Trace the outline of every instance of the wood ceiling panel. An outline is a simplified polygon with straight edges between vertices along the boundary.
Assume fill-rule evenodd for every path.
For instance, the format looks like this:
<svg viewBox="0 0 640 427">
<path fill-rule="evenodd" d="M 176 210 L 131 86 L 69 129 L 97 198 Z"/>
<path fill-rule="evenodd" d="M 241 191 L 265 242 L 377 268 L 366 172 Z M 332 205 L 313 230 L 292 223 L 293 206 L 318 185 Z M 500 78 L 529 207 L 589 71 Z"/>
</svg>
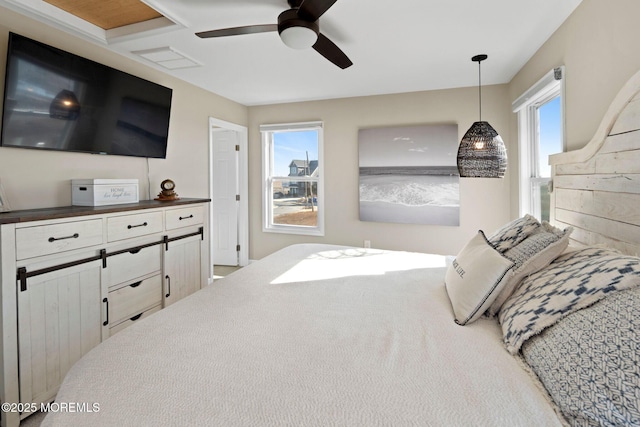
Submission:
<svg viewBox="0 0 640 427">
<path fill-rule="evenodd" d="M 138 0 L 43 0 L 46 2 L 93 24 L 105 30 L 116 28 L 161 17 L 162 15 Z"/>
</svg>

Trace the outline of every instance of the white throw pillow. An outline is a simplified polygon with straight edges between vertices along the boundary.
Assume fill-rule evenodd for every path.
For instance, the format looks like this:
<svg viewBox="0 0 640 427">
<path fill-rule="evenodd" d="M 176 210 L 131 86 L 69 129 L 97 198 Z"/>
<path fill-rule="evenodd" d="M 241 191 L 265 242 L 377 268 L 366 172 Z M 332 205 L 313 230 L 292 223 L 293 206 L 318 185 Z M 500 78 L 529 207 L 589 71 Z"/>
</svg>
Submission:
<svg viewBox="0 0 640 427">
<path fill-rule="evenodd" d="M 445 286 L 455 314 L 455 322 L 460 325 L 465 325 L 474 321 L 484 313 L 501 291 L 511 276 L 514 262 L 506 258 L 488 242 L 481 229 L 476 236 L 471 239 L 448 268 L 445 277 Z"/>
</svg>

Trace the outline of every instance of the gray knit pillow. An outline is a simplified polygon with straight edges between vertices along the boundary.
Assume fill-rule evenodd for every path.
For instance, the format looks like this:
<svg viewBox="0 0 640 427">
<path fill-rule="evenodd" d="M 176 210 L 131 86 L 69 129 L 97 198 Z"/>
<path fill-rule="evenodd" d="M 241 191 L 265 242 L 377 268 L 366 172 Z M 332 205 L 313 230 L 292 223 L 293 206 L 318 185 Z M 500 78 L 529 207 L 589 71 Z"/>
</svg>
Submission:
<svg viewBox="0 0 640 427">
<path fill-rule="evenodd" d="M 504 303 L 513 293 L 518 287 L 523 279 L 536 272 L 546 267 L 555 259 L 562 254 L 567 247 L 569 242 L 569 237 L 573 229 L 569 227 L 564 230 L 551 226 L 548 222 L 543 222 L 534 232 L 517 245 L 504 252 L 504 256 L 513 261 L 515 265 L 512 276 L 488 309 L 487 314 L 493 316 L 497 314 Z"/>
</svg>

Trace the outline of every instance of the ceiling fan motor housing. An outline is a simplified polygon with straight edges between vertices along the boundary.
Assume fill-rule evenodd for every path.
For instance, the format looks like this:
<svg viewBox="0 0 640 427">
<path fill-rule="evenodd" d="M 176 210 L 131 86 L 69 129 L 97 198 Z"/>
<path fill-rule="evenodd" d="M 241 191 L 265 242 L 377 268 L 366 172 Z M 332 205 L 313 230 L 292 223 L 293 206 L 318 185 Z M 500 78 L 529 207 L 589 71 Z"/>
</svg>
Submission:
<svg viewBox="0 0 640 427">
<path fill-rule="evenodd" d="M 311 47 L 317 40 L 319 32 L 319 26 L 317 21 L 311 22 L 300 18 L 296 9 L 290 9 L 281 13 L 278 18 L 278 31 L 284 43 L 290 47 L 299 49 Z"/>
</svg>

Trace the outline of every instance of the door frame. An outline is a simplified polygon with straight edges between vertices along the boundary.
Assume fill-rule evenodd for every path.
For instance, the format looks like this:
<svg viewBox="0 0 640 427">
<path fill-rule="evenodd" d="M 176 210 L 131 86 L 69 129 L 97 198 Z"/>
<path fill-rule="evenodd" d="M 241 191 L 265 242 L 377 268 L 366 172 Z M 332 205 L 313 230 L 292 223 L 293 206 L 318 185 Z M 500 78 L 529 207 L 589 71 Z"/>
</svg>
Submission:
<svg viewBox="0 0 640 427">
<path fill-rule="evenodd" d="M 240 266 L 246 266 L 249 262 L 249 253 L 248 198 L 248 131 L 247 127 L 215 118 L 209 116 L 209 163 L 208 167 L 209 177 L 208 181 L 209 197 L 213 201 L 213 148 L 215 127 L 225 130 L 231 130 L 237 132 L 240 149 L 238 153 L 238 188 L 240 199 L 238 213 L 238 243 L 240 246 L 238 261 Z M 213 269 L 213 248 L 214 244 L 213 235 L 213 210 L 210 206 L 209 212 L 210 254 L 210 269 Z M 210 277 L 213 277 L 213 271 L 211 271 Z"/>
</svg>

